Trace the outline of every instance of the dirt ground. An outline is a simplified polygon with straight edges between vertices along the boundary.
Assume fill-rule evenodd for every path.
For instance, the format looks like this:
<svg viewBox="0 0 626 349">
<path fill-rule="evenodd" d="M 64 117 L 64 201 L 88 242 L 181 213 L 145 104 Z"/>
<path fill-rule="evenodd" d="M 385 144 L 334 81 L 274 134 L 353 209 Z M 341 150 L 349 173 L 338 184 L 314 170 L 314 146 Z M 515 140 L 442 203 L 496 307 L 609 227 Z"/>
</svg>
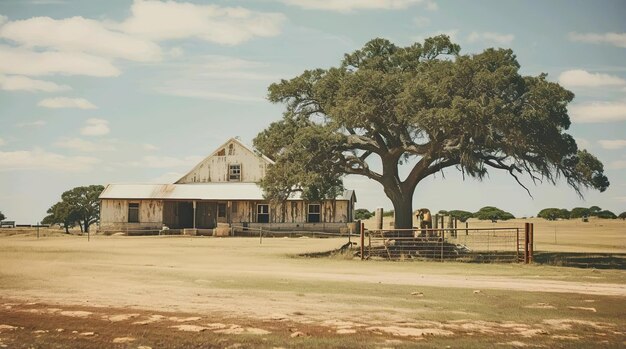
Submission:
<svg viewBox="0 0 626 349">
<path fill-rule="evenodd" d="M 417 262 L 362 261 L 342 256 L 314 259 L 296 257 L 301 253 L 331 250 L 345 243 L 345 239 L 264 239 L 262 243 L 256 238 L 151 237 L 95 236 L 89 242 L 85 236 L 72 236 L 46 231 L 38 239 L 31 233 L 0 237 L 0 348 L 198 348 L 203 347 L 228 348 L 326 348 L 491 347 L 495 348 L 528 347 L 623 347 L 626 343 L 626 319 L 623 314 L 626 297 L 626 271 L 585 269 L 513 264 L 477 264 Z"/>
</svg>

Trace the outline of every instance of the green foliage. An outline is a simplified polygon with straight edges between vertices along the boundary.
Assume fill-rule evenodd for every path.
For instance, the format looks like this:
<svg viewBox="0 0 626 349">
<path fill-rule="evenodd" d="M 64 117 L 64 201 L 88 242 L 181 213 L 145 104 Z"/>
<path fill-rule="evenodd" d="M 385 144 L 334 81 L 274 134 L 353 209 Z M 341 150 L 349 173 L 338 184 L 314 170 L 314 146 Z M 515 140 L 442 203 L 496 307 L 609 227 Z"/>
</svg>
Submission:
<svg viewBox="0 0 626 349">
<path fill-rule="evenodd" d="M 592 216 L 597 216 L 597 215 L 602 209 L 598 206 L 591 206 L 589 209 L 589 215 Z"/>
<path fill-rule="evenodd" d="M 579 150 L 573 137 L 565 132 L 571 126 L 566 106 L 575 95 L 556 83 L 548 81 L 545 74 L 537 76 L 521 76 L 520 67 L 511 49 L 488 49 L 475 55 L 460 55 L 460 47 L 443 34 L 406 47 L 400 47 L 384 39 L 373 39 L 361 49 L 345 55 L 339 65 L 328 69 L 305 70 L 300 76 L 269 85 L 268 99 L 274 103 L 284 103 L 285 110 L 283 119 L 273 123 L 254 139 L 255 147 L 277 162 L 270 167 L 261 185 L 270 199 L 283 200 L 294 191 L 301 191 L 307 199 L 329 198 L 343 190 L 342 177 L 349 174 L 362 175 L 379 182 L 394 206 L 397 228 L 410 228 L 412 220 L 412 199 L 417 184 L 425 178 L 450 167 L 459 169 L 466 176 L 481 180 L 487 177 L 489 169 L 505 170 L 526 189 L 519 176 L 525 174 L 533 181 L 540 179 L 553 183 L 561 177 L 580 195 L 583 189 L 590 188 L 604 191 L 609 185 L 601 162 L 585 150 Z M 407 178 L 400 178 L 399 164 L 412 164 Z M 382 163 L 382 172 L 369 168 L 372 161 Z"/>
<path fill-rule="evenodd" d="M 576 207 L 571 210 L 570 218 L 574 219 L 577 218 L 587 217 L 590 216 L 591 211 L 587 208 L 581 207 Z"/>
<path fill-rule="evenodd" d="M 358 220 L 365 220 L 371 218 L 374 214 L 374 213 L 369 211 L 366 209 L 361 208 L 355 210 L 355 219 Z"/>
<path fill-rule="evenodd" d="M 598 212 L 597 211 L 596 215 L 598 218 L 609 219 L 616 219 L 617 217 L 614 213 L 608 210 L 603 210 Z"/>
<path fill-rule="evenodd" d="M 3 221 L 6 217 L 0 210 L 0 221 Z"/>
<path fill-rule="evenodd" d="M 98 198 L 104 187 L 100 185 L 91 185 L 87 186 L 77 187 L 67 191 L 62 194 L 62 200 L 53 205 L 47 212 L 49 214 L 42 221 L 43 224 L 61 224 L 65 227 L 66 233 L 72 226 L 80 225 L 82 231 L 88 232 L 90 226 L 99 220 L 99 202 Z"/>
<path fill-rule="evenodd" d="M 457 218 L 462 222 L 466 222 L 467 220 L 468 219 L 473 217 L 475 215 L 471 212 L 460 210 L 452 210 L 448 212 L 449 214 L 450 215 Z"/>
<path fill-rule="evenodd" d="M 626 219 L 626 211 L 624 212 L 623 212 L 618 215 L 618 218 L 623 219 L 623 220 Z"/>
<path fill-rule="evenodd" d="M 516 218 L 510 213 L 495 207 L 487 206 L 482 208 L 474 214 L 474 217 L 483 220 L 507 220 Z"/>
<path fill-rule="evenodd" d="M 541 210 L 537 215 L 537 217 L 542 218 L 549 220 L 564 219 L 569 219 L 571 214 L 567 209 L 549 208 L 548 208 Z"/>
</svg>

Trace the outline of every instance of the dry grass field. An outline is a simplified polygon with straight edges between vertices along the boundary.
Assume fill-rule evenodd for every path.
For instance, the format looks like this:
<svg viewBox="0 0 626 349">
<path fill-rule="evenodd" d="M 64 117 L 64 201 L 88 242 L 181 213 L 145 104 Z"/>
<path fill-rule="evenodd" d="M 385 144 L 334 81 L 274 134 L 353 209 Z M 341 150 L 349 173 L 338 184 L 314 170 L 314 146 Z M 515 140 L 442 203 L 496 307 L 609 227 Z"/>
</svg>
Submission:
<svg viewBox="0 0 626 349">
<path fill-rule="evenodd" d="M 92 236 L 89 242 L 85 236 L 70 236 L 54 231 L 41 231 L 39 240 L 33 232 L 4 229 L 0 234 L 0 347 L 15 348 L 289 348 L 404 348 L 415 347 L 514 348 L 518 347 L 573 348 L 589 347 L 620 348 L 626 345 L 626 318 L 623 310 L 626 303 L 626 270 L 573 268 L 542 265 L 372 261 L 363 261 L 342 255 L 325 258 L 302 258 L 301 254 L 335 249 L 345 243 L 347 239 L 267 238 L 260 244 L 258 238 L 156 237 Z M 623 221 L 553 222 L 534 220 L 537 250 L 621 253 L 625 251 L 626 226 Z M 471 222 L 470 227 L 492 223 Z"/>
</svg>

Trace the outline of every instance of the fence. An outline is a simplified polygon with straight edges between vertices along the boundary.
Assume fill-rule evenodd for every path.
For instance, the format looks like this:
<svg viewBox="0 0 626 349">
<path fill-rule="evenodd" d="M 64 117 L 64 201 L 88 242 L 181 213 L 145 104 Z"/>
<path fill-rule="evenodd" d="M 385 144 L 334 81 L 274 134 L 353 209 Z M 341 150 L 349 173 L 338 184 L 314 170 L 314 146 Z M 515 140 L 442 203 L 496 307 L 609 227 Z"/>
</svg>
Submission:
<svg viewBox="0 0 626 349">
<path fill-rule="evenodd" d="M 533 225 L 527 222 L 523 228 L 516 227 L 504 228 L 485 228 L 409 229 L 386 229 L 368 230 L 362 229 L 360 249 L 360 259 L 380 258 L 400 260 L 405 259 L 436 260 L 440 261 L 449 260 L 476 262 L 521 262 L 528 263 L 532 262 Z"/>
</svg>

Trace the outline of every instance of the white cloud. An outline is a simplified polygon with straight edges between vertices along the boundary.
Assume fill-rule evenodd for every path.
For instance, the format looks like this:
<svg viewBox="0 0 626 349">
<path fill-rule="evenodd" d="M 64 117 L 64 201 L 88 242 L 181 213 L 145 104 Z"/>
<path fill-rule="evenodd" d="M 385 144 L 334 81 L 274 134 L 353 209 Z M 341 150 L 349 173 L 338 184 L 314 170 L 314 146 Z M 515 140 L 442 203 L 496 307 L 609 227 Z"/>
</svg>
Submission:
<svg viewBox="0 0 626 349">
<path fill-rule="evenodd" d="M 154 168 L 188 168 L 195 165 L 204 158 L 200 156 L 189 156 L 181 158 L 170 157 L 166 156 L 144 156 L 138 161 L 129 162 L 128 165 L 137 167 Z"/>
<path fill-rule="evenodd" d="M 573 105 L 570 109 L 570 115 L 573 121 L 579 123 L 592 123 L 613 122 L 626 120 L 626 102 L 593 102 L 589 103 Z"/>
<path fill-rule="evenodd" d="M 405 9 L 413 5 L 420 4 L 424 4 L 428 10 L 437 10 L 438 8 L 437 4 L 433 1 L 415 0 L 281 0 L 284 4 L 296 6 L 306 9 L 317 10 L 324 10 L 342 12 L 348 12 L 358 10 L 366 10 L 385 9 L 390 10 Z"/>
<path fill-rule="evenodd" d="M 32 150 L 13 151 L 5 152 L 0 151 L 0 162 L 2 165 L 0 171 L 23 170 L 50 170 L 62 172 L 85 172 L 91 170 L 95 164 L 99 164 L 100 160 L 94 157 L 78 156 L 67 156 L 49 152 L 37 148 Z"/>
<path fill-rule="evenodd" d="M 195 37 L 203 40 L 220 44 L 234 45 L 239 44 L 255 37 L 269 37 L 279 35 L 285 16 L 279 13 L 265 13 L 252 11 L 241 7 L 222 7 L 215 5 L 200 5 L 170 1 L 135 1 L 131 8 L 131 16 L 119 25 L 110 24 L 128 33 L 152 40 L 168 40 Z"/>
<path fill-rule="evenodd" d="M 23 76 L 10 76 L 0 75 L 0 89 L 8 91 L 25 91 L 34 92 L 38 91 L 45 92 L 58 92 L 70 90 L 71 88 L 66 85 L 59 85 L 53 82 L 33 79 Z"/>
<path fill-rule="evenodd" d="M 615 33 L 611 32 L 605 33 L 579 33 L 573 32 L 569 34 L 570 40 L 575 41 L 588 43 L 599 44 L 607 44 L 612 45 L 618 47 L 626 48 L 626 33 Z"/>
<path fill-rule="evenodd" d="M 16 124 L 16 127 L 21 127 L 19 128 L 28 127 L 42 127 L 46 125 L 47 123 L 46 121 L 42 120 L 37 120 L 35 121 L 29 122 L 25 122 Z"/>
<path fill-rule="evenodd" d="M 57 97 L 55 98 L 48 98 L 41 100 L 38 104 L 38 106 L 49 108 L 67 108 L 90 109 L 96 109 L 97 107 L 86 99 L 80 98 Z"/>
<path fill-rule="evenodd" d="M 475 32 L 470 33 L 468 37 L 468 41 L 472 43 L 477 42 L 489 43 L 491 44 L 506 45 L 510 44 L 514 39 L 514 34 L 505 34 L 493 32 L 477 32 L 473 31 Z"/>
<path fill-rule="evenodd" d="M 601 146 L 602 148 L 612 150 L 624 148 L 626 147 L 626 139 L 619 139 L 617 140 L 599 140 L 598 142 Z"/>
<path fill-rule="evenodd" d="M 159 149 L 158 147 L 152 144 L 146 143 L 141 145 L 144 150 L 150 151 L 154 151 Z"/>
<path fill-rule="evenodd" d="M 108 125 L 108 121 L 103 119 L 91 118 L 86 121 L 86 126 L 80 129 L 80 133 L 83 135 L 92 136 L 100 136 L 108 134 L 111 131 Z"/>
<path fill-rule="evenodd" d="M 62 148 L 70 149 L 85 152 L 110 151 L 116 150 L 115 147 L 111 144 L 107 142 L 93 142 L 78 138 L 63 138 L 54 143 L 55 146 Z"/>
<path fill-rule="evenodd" d="M 39 52 L 19 47 L 12 47 L 4 45 L 0 45 L 0 73 L 9 74 L 27 75 L 31 76 L 38 75 L 64 74 L 69 75 L 82 75 L 100 77 L 105 77 L 118 76 L 120 72 L 109 60 L 99 57 L 78 52 L 58 52 L 54 51 L 44 52 Z"/>
<path fill-rule="evenodd" d="M 609 169 L 626 169 L 626 160 L 615 160 L 617 161 L 613 161 L 606 167 Z"/>
<path fill-rule="evenodd" d="M 263 92 L 270 83 L 281 78 L 281 74 L 272 74 L 267 64 L 227 56 L 207 55 L 186 60 L 181 64 L 170 64 L 161 70 L 163 77 L 158 84 L 151 84 L 151 88 L 160 93 L 171 95 L 212 100 L 220 100 L 232 102 L 265 102 Z M 242 89 L 242 85 L 247 87 Z"/>
<path fill-rule="evenodd" d="M 27 19 L 7 22 L 0 29 L 0 38 L 11 40 L 26 48 L 31 48 L 35 47 L 52 49 L 56 51 L 67 52 L 79 52 L 96 55 L 100 57 L 119 58 L 143 62 L 157 61 L 161 59 L 161 50 L 158 45 L 150 41 L 105 28 L 101 22 L 81 17 L 74 17 L 56 20 L 48 17 L 34 17 Z"/>
<path fill-rule="evenodd" d="M 619 77 L 600 73 L 590 73 L 584 70 L 569 70 L 561 73 L 559 77 L 559 83 L 566 87 L 590 87 L 613 86 L 622 86 L 626 85 L 626 80 Z"/>
</svg>

